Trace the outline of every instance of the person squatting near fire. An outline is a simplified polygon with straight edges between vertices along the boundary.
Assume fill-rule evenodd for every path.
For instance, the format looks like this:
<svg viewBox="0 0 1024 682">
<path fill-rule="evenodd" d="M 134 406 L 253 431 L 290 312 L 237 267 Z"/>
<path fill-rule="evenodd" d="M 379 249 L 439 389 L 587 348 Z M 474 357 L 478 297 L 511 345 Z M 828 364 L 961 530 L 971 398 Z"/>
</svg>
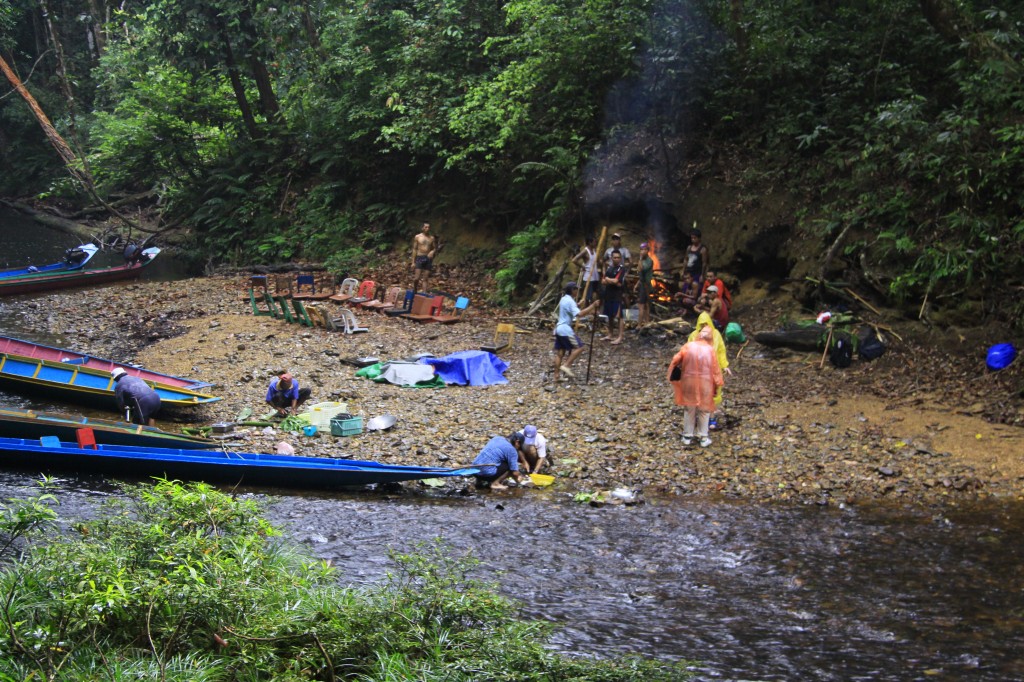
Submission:
<svg viewBox="0 0 1024 682">
<path fill-rule="evenodd" d="M 526 425 L 522 432 L 524 439 L 520 451 L 520 466 L 528 473 L 538 473 L 549 464 L 547 456 L 547 440 L 534 425 Z"/>
<path fill-rule="evenodd" d="M 289 412 L 295 414 L 300 406 L 311 396 L 311 388 L 300 388 L 298 382 L 291 374 L 286 372 L 271 380 L 265 400 L 268 404 L 275 408 L 279 416 L 287 416 Z"/>
<path fill-rule="evenodd" d="M 574 330 L 575 322 L 578 316 L 588 314 L 596 310 L 600 303 L 599 299 L 594 301 L 581 312 L 574 298 L 574 294 L 578 286 L 575 282 L 568 282 L 564 288 L 564 294 L 559 302 L 557 312 L 557 321 L 554 331 L 554 349 L 556 354 L 554 380 L 557 381 L 560 372 L 571 378 L 575 375 L 569 367 L 583 351 L 584 345 Z"/>
<path fill-rule="evenodd" d="M 679 291 L 674 295 L 674 299 L 679 303 L 680 307 L 678 314 L 685 316 L 691 316 L 696 313 L 694 309 L 700 293 L 698 285 L 691 274 L 687 272 L 683 274 L 682 281 Z"/>
<path fill-rule="evenodd" d="M 714 396 L 724 382 L 713 346 L 713 327 L 705 326 L 699 331 L 697 340 L 685 343 L 669 364 L 667 378 L 673 388 L 675 404 L 684 407 L 683 430 L 683 446 L 691 446 L 695 436 L 699 438 L 701 447 L 709 447 L 712 443 L 709 434 L 709 420 L 715 409 Z"/>
<path fill-rule="evenodd" d="M 694 311 L 700 314 L 708 313 L 717 329 L 721 330 L 725 328 L 729 321 L 729 309 L 719 292 L 718 287 L 714 285 L 710 285 L 703 292 L 694 307 Z"/>
<path fill-rule="evenodd" d="M 476 475 L 476 487 L 481 488 L 488 487 L 493 490 L 504 490 L 508 488 L 503 483 L 507 477 L 512 476 L 518 485 L 527 485 L 530 481 L 529 477 L 522 475 L 519 470 L 520 453 L 524 440 L 524 435 L 518 431 L 506 437 L 498 436 L 492 437 L 473 461 L 473 466 L 481 469 L 481 473 Z"/>
<path fill-rule="evenodd" d="M 111 376 L 115 384 L 115 398 L 121 414 L 127 414 L 126 421 L 142 425 L 155 426 L 155 416 L 161 408 L 161 399 L 158 393 L 139 377 L 129 376 L 123 368 L 117 367 L 112 370 Z"/>
</svg>

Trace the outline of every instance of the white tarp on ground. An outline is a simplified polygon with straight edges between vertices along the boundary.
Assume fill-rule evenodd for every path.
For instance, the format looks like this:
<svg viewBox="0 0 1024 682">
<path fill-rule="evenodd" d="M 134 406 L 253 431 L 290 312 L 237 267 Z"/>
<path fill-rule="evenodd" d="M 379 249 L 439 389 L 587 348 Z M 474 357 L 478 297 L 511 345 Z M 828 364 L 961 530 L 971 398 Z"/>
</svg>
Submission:
<svg viewBox="0 0 1024 682">
<path fill-rule="evenodd" d="M 402 386 L 410 386 L 418 383 L 433 380 L 435 373 L 433 366 L 417 363 L 389 362 L 384 364 L 379 378 L 386 380 L 390 383 Z"/>
</svg>

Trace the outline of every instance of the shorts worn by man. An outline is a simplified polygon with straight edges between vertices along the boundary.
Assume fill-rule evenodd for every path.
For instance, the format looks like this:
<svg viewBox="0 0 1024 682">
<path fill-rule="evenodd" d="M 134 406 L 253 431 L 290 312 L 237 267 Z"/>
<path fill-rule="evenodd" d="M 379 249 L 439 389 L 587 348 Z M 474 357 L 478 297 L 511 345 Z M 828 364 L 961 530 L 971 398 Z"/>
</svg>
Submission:
<svg viewBox="0 0 1024 682">
<path fill-rule="evenodd" d="M 480 468 L 482 473 L 476 475 L 477 487 L 489 487 L 493 490 L 503 490 L 508 488 L 502 483 L 510 474 L 520 485 L 529 480 L 519 472 L 519 462 L 520 452 L 524 439 L 523 434 L 517 432 L 506 437 L 496 436 L 488 442 L 473 461 L 473 466 Z"/>
<path fill-rule="evenodd" d="M 156 391 L 140 378 L 128 375 L 124 369 L 117 367 L 110 373 L 115 383 L 115 397 L 121 414 L 129 413 L 129 422 L 142 425 L 155 426 L 155 416 L 161 408 L 161 399 Z"/>
</svg>

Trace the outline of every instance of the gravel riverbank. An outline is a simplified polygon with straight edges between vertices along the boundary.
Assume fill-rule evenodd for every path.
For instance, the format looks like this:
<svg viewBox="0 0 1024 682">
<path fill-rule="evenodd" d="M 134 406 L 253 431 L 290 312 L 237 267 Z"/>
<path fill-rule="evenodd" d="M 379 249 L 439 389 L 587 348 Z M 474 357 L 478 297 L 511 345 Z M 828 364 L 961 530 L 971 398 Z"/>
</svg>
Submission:
<svg viewBox="0 0 1024 682">
<path fill-rule="evenodd" d="M 287 369 L 313 391 L 313 402 L 340 400 L 364 419 L 390 413 L 399 419 L 394 430 L 345 438 L 311 437 L 240 427 L 233 449 L 268 453 L 284 439 L 302 456 L 349 456 L 399 464 L 452 465 L 469 463 L 489 437 L 534 423 L 552 444 L 558 491 L 571 492 L 630 487 L 649 496 L 719 494 L 761 501 L 790 500 L 829 506 L 885 502 L 918 506 L 960 504 L 982 499 L 1024 499 L 1024 417 L 1020 391 L 1020 364 L 997 374 L 985 374 L 984 359 L 903 342 L 874 362 L 855 361 L 849 369 L 819 368 L 820 355 L 767 349 L 754 342 L 728 348 L 733 376 L 727 379 L 724 412 L 710 448 L 682 448 L 680 437 L 681 414 L 665 381 L 665 367 L 685 337 L 659 328 L 628 332 L 622 346 L 594 342 L 590 383 L 585 385 L 587 352 L 579 359 L 574 380 L 552 381 L 550 320 L 515 318 L 522 331 L 502 357 L 509 363 L 506 386 L 406 389 L 361 379 L 341 358 L 370 355 L 393 360 L 423 352 L 439 356 L 491 342 L 500 311 L 472 306 L 464 322 L 452 325 L 424 325 L 361 311 L 356 314 L 371 332 L 351 336 L 252 315 L 244 298 L 247 276 L 215 276 L 168 283 L 151 282 L 2 301 L 2 314 L 23 316 L 22 325 L 60 336 L 68 347 L 216 383 L 221 402 L 158 422 L 168 430 L 232 420 L 246 407 L 265 415 L 264 394 L 271 375 Z M 775 303 L 738 303 L 734 313 L 748 333 L 770 328 L 782 311 Z"/>
</svg>

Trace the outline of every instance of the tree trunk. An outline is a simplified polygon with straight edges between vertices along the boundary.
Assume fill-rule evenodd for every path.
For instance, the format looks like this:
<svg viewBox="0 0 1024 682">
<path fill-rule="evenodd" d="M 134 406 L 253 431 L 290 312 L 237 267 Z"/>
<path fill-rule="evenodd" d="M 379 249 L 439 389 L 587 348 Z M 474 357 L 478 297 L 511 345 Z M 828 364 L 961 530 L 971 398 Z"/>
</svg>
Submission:
<svg viewBox="0 0 1024 682">
<path fill-rule="evenodd" d="M 926 20 L 943 39 L 954 45 L 967 44 L 969 56 L 976 61 L 991 59 L 999 61 L 1008 66 L 1008 73 L 1015 77 L 1019 76 L 1022 70 L 1021 64 L 1009 53 L 986 33 L 977 29 L 973 22 L 973 18 L 949 0 L 919 0 L 922 12 Z"/>
<path fill-rule="evenodd" d="M 96 0 L 88 0 L 89 11 L 92 17 L 92 21 L 89 27 L 95 41 L 96 52 L 97 56 L 102 55 L 106 44 L 106 35 L 105 31 L 106 21 L 100 6 Z"/>
<path fill-rule="evenodd" d="M 71 175 L 85 185 L 86 181 L 78 167 L 77 158 L 75 154 L 54 127 L 35 99 L 4 59 L 0 55 L 0 69 L 14 88 L 27 103 L 51 144 L 61 157 Z"/>
<path fill-rule="evenodd" d="M 238 105 L 240 109 L 246 129 L 251 139 L 255 140 L 259 138 L 259 131 L 249 103 L 246 96 L 244 86 L 241 80 L 230 39 L 222 18 L 214 17 L 223 48 L 230 82 Z"/>
<path fill-rule="evenodd" d="M 250 11 L 244 10 L 241 14 L 242 25 L 248 28 L 248 32 L 242 35 L 248 36 L 245 40 L 248 48 L 246 52 L 252 73 L 259 95 L 260 111 L 268 122 L 280 123 L 280 108 L 273 87 L 270 74 L 263 59 L 261 59 L 254 46 L 255 24 Z"/>
<path fill-rule="evenodd" d="M 302 0 L 302 15 L 304 27 L 307 35 L 307 39 L 322 60 L 327 60 L 327 55 L 322 46 L 310 9 L 308 0 Z"/>
</svg>

